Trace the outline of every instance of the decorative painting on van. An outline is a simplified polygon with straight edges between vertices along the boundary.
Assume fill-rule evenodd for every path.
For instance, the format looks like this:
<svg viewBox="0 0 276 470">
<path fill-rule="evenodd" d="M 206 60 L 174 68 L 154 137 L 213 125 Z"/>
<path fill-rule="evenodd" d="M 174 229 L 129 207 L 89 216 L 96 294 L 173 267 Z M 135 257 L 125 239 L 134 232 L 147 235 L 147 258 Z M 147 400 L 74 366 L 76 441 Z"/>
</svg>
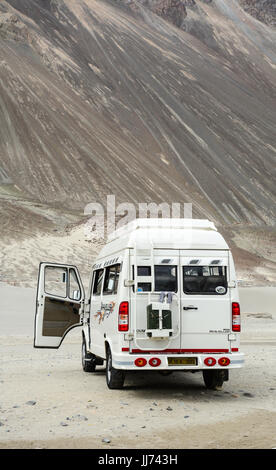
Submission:
<svg viewBox="0 0 276 470">
<path fill-rule="evenodd" d="M 112 302 L 106 303 L 101 303 L 101 307 L 100 310 L 98 310 L 94 316 L 95 319 L 98 319 L 98 323 L 100 324 L 105 320 L 103 319 L 108 318 L 113 311 L 115 306 L 115 302 L 113 300 Z"/>
</svg>

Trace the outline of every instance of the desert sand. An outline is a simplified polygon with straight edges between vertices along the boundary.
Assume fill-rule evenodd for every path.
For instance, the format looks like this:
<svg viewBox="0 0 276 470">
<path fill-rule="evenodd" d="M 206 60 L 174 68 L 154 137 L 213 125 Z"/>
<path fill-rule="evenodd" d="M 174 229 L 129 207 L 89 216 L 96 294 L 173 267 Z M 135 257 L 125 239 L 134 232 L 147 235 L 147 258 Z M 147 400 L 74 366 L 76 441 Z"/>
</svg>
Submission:
<svg viewBox="0 0 276 470">
<path fill-rule="evenodd" d="M 106 387 L 104 366 L 98 367 L 95 374 L 84 373 L 81 366 L 81 329 L 75 329 L 67 336 L 60 350 L 42 350 L 33 348 L 33 331 L 36 290 L 9 286 L 0 283 L 0 349 L 1 353 L 0 376 L 1 397 L 0 408 L 0 448 L 50 449 L 57 448 L 121 449 L 125 448 L 166 449 L 234 449 L 270 449 L 276 446 L 276 377 L 275 373 L 276 341 L 275 288 L 269 290 L 241 289 L 242 321 L 241 349 L 245 354 L 246 361 L 243 369 L 230 372 L 230 380 L 224 384 L 221 391 L 205 390 L 201 374 L 177 373 L 164 377 L 156 373 L 128 373 L 124 390 L 111 391 Z M 270 299 L 262 313 L 256 300 L 250 311 L 245 311 L 254 297 L 258 299 Z"/>
</svg>

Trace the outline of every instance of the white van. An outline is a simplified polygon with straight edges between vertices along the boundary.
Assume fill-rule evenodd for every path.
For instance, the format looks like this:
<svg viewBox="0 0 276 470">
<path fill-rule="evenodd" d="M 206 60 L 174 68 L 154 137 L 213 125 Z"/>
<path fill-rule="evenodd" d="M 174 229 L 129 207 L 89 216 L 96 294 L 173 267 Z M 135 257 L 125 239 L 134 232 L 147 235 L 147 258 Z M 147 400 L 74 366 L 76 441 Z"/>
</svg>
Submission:
<svg viewBox="0 0 276 470">
<path fill-rule="evenodd" d="M 86 298 L 78 270 L 75 266 L 41 262 L 39 270 L 34 344 L 34 348 L 59 348 L 66 334 L 75 326 L 82 326 L 82 363 L 84 371 L 94 372 L 96 367 L 106 361 L 106 379 L 109 389 L 122 388 L 126 372 L 132 370 L 160 371 L 164 375 L 172 371 L 202 371 L 206 387 L 213 389 L 220 387 L 228 378 L 229 370 L 242 367 L 245 357 L 240 351 L 240 308 L 235 270 L 232 255 L 225 240 L 212 223 L 206 220 L 186 219 L 137 219 L 118 229 L 110 236 L 92 269 L 88 294 Z"/>
</svg>

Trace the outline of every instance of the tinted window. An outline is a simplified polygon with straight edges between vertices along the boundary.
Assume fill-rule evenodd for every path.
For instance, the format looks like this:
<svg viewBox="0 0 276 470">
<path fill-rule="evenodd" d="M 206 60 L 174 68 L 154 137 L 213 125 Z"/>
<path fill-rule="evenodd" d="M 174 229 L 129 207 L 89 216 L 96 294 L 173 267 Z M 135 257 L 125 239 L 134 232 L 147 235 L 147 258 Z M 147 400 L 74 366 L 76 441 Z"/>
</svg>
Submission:
<svg viewBox="0 0 276 470">
<path fill-rule="evenodd" d="M 120 269 L 120 265 L 115 265 L 107 268 L 106 269 L 106 270 L 103 293 L 106 294 L 116 294 L 117 292 L 119 277 Z"/>
<path fill-rule="evenodd" d="M 93 290 L 93 294 L 98 295 L 100 295 L 101 291 L 101 288 L 103 280 L 103 275 L 104 271 L 103 269 L 99 269 L 94 272 L 94 281 Z"/>
<path fill-rule="evenodd" d="M 151 290 L 151 283 L 138 283 L 137 288 L 137 292 L 150 292 Z"/>
<path fill-rule="evenodd" d="M 155 275 L 155 291 L 168 291 L 177 292 L 177 270 L 176 266 L 168 266 L 156 265 L 155 267 L 154 265 Z"/>
<path fill-rule="evenodd" d="M 151 276 L 151 267 L 149 266 L 137 266 L 137 275 L 140 276 Z"/>
<path fill-rule="evenodd" d="M 186 294 L 212 294 L 221 295 L 227 293 L 227 285 L 226 266 L 183 266 L 183 289 Z"/>
</svg>

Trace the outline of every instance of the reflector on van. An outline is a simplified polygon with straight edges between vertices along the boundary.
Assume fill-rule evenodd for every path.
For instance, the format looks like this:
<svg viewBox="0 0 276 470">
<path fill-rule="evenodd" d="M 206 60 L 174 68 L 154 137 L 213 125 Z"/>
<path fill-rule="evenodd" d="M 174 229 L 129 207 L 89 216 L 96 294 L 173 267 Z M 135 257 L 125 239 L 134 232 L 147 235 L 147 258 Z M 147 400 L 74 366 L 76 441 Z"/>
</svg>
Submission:
<svg viewBox="0 0 276 470">
<path fill-rule="evenodd" d="M 147 364 L 147 360 L 144 358 L 137 358 L 134 362 L 134 364 L 138 367 L 143 367 Z"/>
<path fill-rule="evenodd" d="M 204 359 L 204 364 L 209 367 L 211 367 L 215 365 L 216 363 L 216 359 L 212 357 L 208 357 Z"/>
<path fill-rule="evenodd" d="M 228 366 L 230 363 L 230 359 L 226 357 L 221 357 L 218 361 L 219 365 L 222 366 Z"/>
<path fill-rule="evenodd" d="M 161 362 L 160 358 L 151 358 L 149 361 L 150 366 L 154 367 L 158 367 L 161 363 Z"/>
</svg>

